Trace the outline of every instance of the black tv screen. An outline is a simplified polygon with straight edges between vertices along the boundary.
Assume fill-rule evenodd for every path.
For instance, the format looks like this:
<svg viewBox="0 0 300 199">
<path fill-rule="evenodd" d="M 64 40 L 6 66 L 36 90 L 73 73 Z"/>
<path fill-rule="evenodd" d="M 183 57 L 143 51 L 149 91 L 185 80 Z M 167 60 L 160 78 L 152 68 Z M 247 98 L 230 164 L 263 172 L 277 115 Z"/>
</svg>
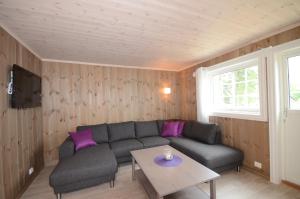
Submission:
<svg viewBox="0 0 300 199">
<path fill-rule="evenodd" d="M 41 78 L 37 75 L 31 72 L 26 70 L 18 65 L 14 64 L 12 68 L 12 87 L 13 89 L 11 97 L 11 104 L 12 108 L 28 108 L 41 106 Z"/>
</svg>

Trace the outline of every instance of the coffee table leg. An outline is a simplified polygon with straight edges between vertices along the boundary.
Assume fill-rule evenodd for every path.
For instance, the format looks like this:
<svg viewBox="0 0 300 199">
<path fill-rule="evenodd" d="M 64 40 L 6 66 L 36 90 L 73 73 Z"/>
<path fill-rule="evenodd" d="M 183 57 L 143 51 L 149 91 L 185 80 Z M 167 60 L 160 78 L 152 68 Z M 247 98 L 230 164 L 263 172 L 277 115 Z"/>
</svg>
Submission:
<svg viewBox="0 0 300 199">
<path fill-rule="evenodd" d="M 216 184 L 214 180 L 211 180 L 210 183 L 210 199 L 216 199 Z"/>
<path fill-rule="evenodd" d="M 134 182 L 135 178 L 135 160 L 133 156 L 132 158 L 132 179 Z"/>
</svg>

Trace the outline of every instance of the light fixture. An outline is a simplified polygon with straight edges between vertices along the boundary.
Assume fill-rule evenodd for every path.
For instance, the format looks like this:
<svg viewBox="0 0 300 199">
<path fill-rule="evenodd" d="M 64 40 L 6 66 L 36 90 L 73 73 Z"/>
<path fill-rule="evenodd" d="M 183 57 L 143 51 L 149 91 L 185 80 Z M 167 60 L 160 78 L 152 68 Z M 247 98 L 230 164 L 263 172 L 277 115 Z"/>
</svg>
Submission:
<svg viewBox="0 0 300 199">
<path fill-rule="evenodd" d="M 170 87 L 166 87 L 163 89 L 163 93 L 166 94 L 170 94 L 171 92 L 171 88 Z"/>
</svg>

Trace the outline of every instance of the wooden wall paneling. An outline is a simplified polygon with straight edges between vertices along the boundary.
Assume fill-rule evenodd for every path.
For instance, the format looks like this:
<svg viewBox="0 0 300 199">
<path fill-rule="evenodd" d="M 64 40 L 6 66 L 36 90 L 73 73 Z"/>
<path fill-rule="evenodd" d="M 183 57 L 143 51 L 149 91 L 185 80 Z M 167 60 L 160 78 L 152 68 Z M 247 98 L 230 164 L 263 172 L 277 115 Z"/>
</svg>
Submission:
<svg viewBox="0 0 300 199">
<path fill-rule="evenodd" d="M 6 94 L 6 90 L 3 90 L 2 96 L 2 100 L 4 100 L 4 110 L 2 119 L 3 125 L 3 152 L 3 156 L 4 162 L 3 166 L 5 197 L 12 198 L 14 194 L 14 188 L 18 188 L 14 185 L 13 168 L 13 160 L 14 156 L 12 153 L 12 145 L 13 137 L 15 133 L 15 125 L 13 115 L 15 114 L 15 110 L 8 110 L 9 105 L 8 98 Z M 6 87 L 8 78 L 7 73 L 9 70 L 9 65 L 15 62 L 16 58 L 16 41 L 7 34 L 2 29 L 1 36 L 3 40 L 2 52 L 4 55 L 2 58 L 4 59 L 3 66 L 1 66 L 1 73 L 5 74 L 4 77 L 4 83 Z"/>
<path fill-rule="evenodd" d="M 53 68 L 53 76 L 49 77 L 54 81 L 51 81 L 51 85 L 50 96 L 51 94 L 53 100 L 51 105 L 51 109 L 52 109 L 50 117 L 51 125 L 49 125 L 50 129 L 49 134 L 51 135 L 50 137 L 50 141 L 49 146 L 51 157 L 55 156 L 54 155 L 54 152 L 58 143 L 61 144 L 61 142 L 59 138 L 59 135 L 61 135 L 62 129 L 64 125 L 62 123 L 62 118 L 64 109 L 62 108 L 64 107 L 60 100 L 60 97 L 62 93 L 67 91 L 63 89 L 65 85 L 61 85 L 60 72 L 61 69 L 59 64 L 55 64 Z"/>
<path fill-rule="evenodd" d="M 147 83 L 146 74 L 142 71 L 138 71 L 138 94 L 139 96 L 138 101 L 139 99 L 138 104 L 142 105 L 141 106 L 141 108 L 139 110 L 140 120 L 145 120 L 147 113 L 148 107 L 144 106 L 148 103 L 148 99 L 147 99 L 149 91 L 147 88 Z M 149 74 L 149 76 L 151 75 L 150 72 L 147 75 Z"/>
<path fill-rule="evenodd" d="M 174 111 L 174 112 L 171 114 L 176 116 L 176 118 L 180 118 L 180 86 L 179 77 L 177 72 L 176 74 L 178 75 L 174 75 L 170 76 L 172 80 L 172 82 L 170 86 L 173 91 L 173 96 L 169 98 L 172 100 L 172 101 L 170 109 Z M 171 93 L 172 95 L 172 90 Z"/>
<path fill-rule="evenodd" d="M 73 99 L 72 102 L 74 103 L 75 107 L 71 103 L 70 105 L 74 111 L 74 113 L 76 116 L 72 123 L 74 123 L 75 124 L 80 122 L 81 120 L 81 114 L 80 110 L 81 104 L 81 91 L 80 86 L 82 78 L 80 74 L 80 65 L 75 65 L 75 71 L 74 69 L 72 70 L 74 75 L 74 79 L 72 79 L 72 81 L 74 85 L 75 92 L 73 96 L 72 95 Z M 75 129 L 75 127 L 73 126 L 69 128 L 72 128 L 74 131 Z"/>
<path fill-rule="evenodd" d="M 195 77 L 193 77 L 194 68 L 192 68 L 179 72 L 180 83 L 180 101 L 181 101 L 180 105 L 181 118 L 183 119 L 190 120 L 195 119 L 197 118 L 196 103 L 196 81 Z"/>
<path fill-rule="evenodd" d="M 27 139 L 26 134 L 26 133 L 30 133 L 28 132 L 26 127 L 27 123 L 27 118 L 25 114 L 25 111 L 22 110 L 13 110 L 13 109 L 10 111 L 15 113 L 17 118 L 16 123 L 17 124 L 11 124 L 9 125 L 10 129 L 10 132 L 17 132 L 18 134 L 18 143 L 17 141 L 18 147 L 18 151 L 17 156 L 19 165 L 17 168 L 19 167 L 19 174 L 18 179 L 19 177 L 20 186 L 28 180 L 27 176 L 26 167 L 28 165 L 27 160 L 28 162 L 28 157 L 26 149 Z M 28 66 L 24 66 L 22 65 L 27 65 L 23 59 L 23 57 L 26 57 L 25 53 L 24 55 L 22 54 L 26 52 L 24 52 L 22 47 L 19 44 L 16 49 L 17 53 L 16 63 L 21 66 L 26 67 Z M 12 125 L 17 126 L 16 130 L 12 130 Z M 17 115 L 17 111 L 20 113 L 18 114 Z M 31 137 L 31 135 L 29 136 L 27 137 Z"/>
<path fill-rule="evenodd" d="M 0 140 L 0 183 L 0 199 L 4 199 L 5 197 L 5 190 L 4 185 L 5 187 L 4 180 L 4 137 L 4 116 L 6 113 L 5 114 L 4 104 L 5 102 L 3 93 L 7 92 L 6 91 L 6 85 L 4 80 L 6 79 L 5 76 L 6 74 L 1 72 L 0 75 L 0 90 L 1 94 L 0 99 Z M 2 53 L 0 55 L 0 67 L 1 67 L 5 64 L 4 61 L 4 54 Z M 3 41 L 2 36 L 0 36 L 0 43 L 4 42 Z M 0 50 L 2 51 L 2 49 L 0 45 Z"/>
<path fill-rule="evenodd" d="M 110 106 L 109 113 L 111 110 L 111 114 L 109 114 L 109 121 L 116 122 L 122 121 L 121 120 L 121 118 L 118 113 L 119 99 L 120 97 L 124 97 L 123 96 L 119 96 L 119 92 L 117 88 L 119 83 L 117 79 L 117 68 L 110 68 L 110 79 L 109 77 L 110 85 L 110 96 L 109 100 L 110 102 Z M 122 70 L 121 68 L 120 70 Z"/>
<path fill-rule="evenodd" d="M 0 161 L 1 159 L 0 166 L 0 199 L 4 199 L 5 198 L 4 179 L 4 173 L 3 166 L 4 162 L 3 159 L 4 161 L 3 152 L 3 144 L 4 146 L 3 140 L 2 133 L 3 135 L 2 128 L 0 128 Z M 0 113 L 3 113 L 2 104 L 0 104 Z M 1 127 L 3 126 L 2 122 L 2 118 L 0 121 L 0 125 Z M 2 94 L 3 87 L 1 87 L 1 92 Z"/>
<path fill-rule="evenodd" d="M 50 119 L 49 117 L 51 112 L 51 108 L 48 108 L 48 109 L 46 112 L 43 107 L 45 106 L 50 107 L 51 105 L 51 101 L 49 96 L 49 92 L 42 92 L 42 102 L 43 108 L 42 106 L 43 114 L 42 118 L 43 122 L 42 130 L 43 132 L 43 137 L 48 137 L 49 135 L 49 122 L 46 123 L 45 120 L 49 120 Z M 43 67 L 42 78 L 42 90 L 50 90 L 50 79 L 51 72 L 49 71 L 47 71 L 48 76 L 44 76 L 45 70 L 49 70 L 51 69 L 47 67 Z M 46 146 L 46 144 L 48 149 L 49 145 L 48 143 L 47 143 L 43 143 L 43 148 L 47 147 Z M 45 63 L 42 64 L 45 65 Z M 44 153 L 46 153 L 45 150 Z M 43 139 L 44 141 L 44 138 Z"/>
<path fill-rule="evenodd" d="M 123 112 L 122 114 L 123 114 L 122 118 L 128 118 L 128 120 L 134 120 L 134 115 L 133 113 L 138 109 L 134 109 L 137 108 L 133 105 L 135 101 L 138 98 L 136 97 L 137 93 L 135 92 L 137 89 L 138 88 L 134 86 L 136 81 L 137 71 L 138 70 L 127 71 L 129 70 L 123 70 L 122 75 L 123 73 L 123 79 L 121 83 L 122 87 L 122 91 L 123 89 L 125 93 L 127 93 L 122 100 L 123 106 L 124 107 Z M 122 113 L 122 110 L 120 110 L 121 111 Z"/>
<path fill-rule="evenodd" d="M 8 41 L 7 36 L 4 31 L 0 28 L 0 34 L 1 32 L 0 39 L 0 44 L 1 42 L 0 49 L 1 53 L 0 54 L 0 79 L 1 85 L 0 83 L 1 88 L 0 103 L 0 108 L 1 112 L 0 117 L 0 126 L 1 124 L 0 133 L 0 156 L 1 160 L 0 165 L 0 194 L 1 198 L 5 198 L 5 192 L 4 173 L 4 162 L 5 164 L 4 157 L 4 145 L 5 143 L 4 138 L 5 140 L 4 133 L 4 128 L 6 124 L 6 107 L 6 94 L 5 96 L 6 90 L 6 82 L 7 76 L 6 72 L 7 68 L 6 66 L 8 63 L 7 50 L 8 52 L 7 45 Z"/>
<path fill-rule="evenodd" d="M 32 111 L 31 109 L 24 110 L 22 109 L 18 110 L 14 109 L 13 112 L 16 115 L 12 117 L 17 117 L 18 113 L 20 116 L 21 114 L 19 122 L 17 119 L 15 126 L 20 128 L 15 129 L 11 132 L 17 132 L 19 133 L 19 137 L 21 137 L 21 141 L 17 144 L 19 144 L 19 151 L 20 155 L 18 156 L 23 156 L 17 161 L 15 162 L 21 162 L 22 167 L 20 169 L 20 176 L 19 176 L 22 181 L 25 182 L 29 180 L 29 176 L 27 174 L 29 168 L 31 164 L 29 155 L 30 153 L 30 147 L 29 145 L 30 139 L 33 139 L 32 130 L 30 130 L 31 117 Z M 26 49 L 22 48 L 22 46 L 18 45 L 17 48 L 17 56 L 16 60 L 17 64 L 29 70 L 32 70 L 32 65 L 29 65 L 28 60 L 28 56 L 31 56 L 27 53 Z M 8 125 L 11 127 L 12 129 L 12 125 Z M 14 168 L 18 169 L 18 166 Z M 14 171 L 14 173 L 19 173 L 15 171 Z"/>
<path fill-rule="evenodd" d="M 155 110 L 154 108 L 157 118 L 160 119 L 163 117 L 163 116 L 158 113 L 161 113 L 163 110 L 163 105 L 164 101 L 163 100 L 167 97 L 163 95 L 160 97 L 156 97 L 155 100 Z M 154 94 L 159 95 L 162 93 L 162 88 L 166 85 L 162 85 L 160 89 L 159 86 L 160 85 L 164 83 L 159 80 L 161 79 L 160 75 L 155 75 L 154 79 L 155 79 L 154 87 L 158 89 L 158 91 Z"/>
<path fill-rule="evenodd" d="M 6 89 L 4 79 L 5 81 L 5 76 L 4 78 L 5 73 L 0 73 L 0 90 L 1 94 L 0 99 L 0 137 L 0 175 L 0 199 L 4 199 L 5 198 L 4 179 L 4 168 L 3 170 L 4 162 L 4 158 L 3 154 L 4 154 L 3 150 L 4 146 L 4 140 L 3 133 L 4 135 L 3 128 L 4 124 L 3 122 L 4 108 L 4 102 L 3 98 L 2 93 L 4 93 Z M 3 66 L 3 54 L 0 54 L 0 67 Z M 2 43 L 2 35 L 0 38 L 0 42 Z"/>
<path fill-rule="evenodd" d="M 165 112 L 167 116 L 165 117 L 169 118 L 174 115 L 175 116 L 176 116 L 176 112 L 174 111 L 174 107 L 172 105 L 173 100 L 172 99 L 173 96 L 176 96 L 176 88 L 175 86 L 177 85 L 174 85 L 173 88 L 173 94 L 171 90 L 171 94 L 167 95 L 163 95 L 166 99 L 164 109 L 165 107 L 164 112 Z M 165 77 L 167 81 L 168 82 L 172 83 L 172 78 L 168 73 L 164 73 Z M 166 83 L 166 87 L 171 87 L 171 86 L 167 84 L 169 83 Z"/>
<path fill-rule="evenodd" d="M 133 71 L 128 70 L 124 70 L 123 75 L 124 73 L 124 78 L 122 83 L 124 86 L 124 92 L 127 93 L 124 97 L 123 101 L 124 107 L 124 117 L 127 117 L 129 121 L 130 120 L 134 120 L 134 116 L 133 114 L 136 110 L 136 105 L 135 107 L 133 102 L 134 102 L 136 98 L 134 95 L 135 95 L 135 90 L 136 90 L 134 86 L 135 85 L 134 83 L 136 76 L 136 74 L 137 70 L 131 70 Z"/>
<path fill-rule="evenodd" d="M 98 95 L 102 96 L 102 102 L 100 107 L 99 108 L 99 112 L 103 112 L 100 114 L 103 115 L 102 118 L 104 120 L 100 120 L 101 118 L 98 119 L 101 121 L 109 121 L 109 114 L 104 114 L 102 113 L 106 113 L 110 110 L 109 106 L 110 102 L 108 99 L 110 98 L 110 93 L 109 80 L 109 68 L 101 68 L 101 70 L 99 69 L 102 75 L 103 76 L 99 76 L 100 81 L 101 79 L 101 84 L 102 87 L 99 94 L 98 92 Z M 102 90 L 102 94 L 101 92 Z"/>
<path fill-rule="evenodd" d="M 43 112 L 44 150 L 45 160 L 47 164 L 51 164 L 57 161 L 58 157 L 57 148 L 67 136 L 68 131 L 74 131 L 77 125 L 119 122 L 133 120 L 146 120 L 176 118 L 180 117 L 179 102 L 179 97 L 178 92 L 179 88 L 178 73 L 174 72 L 158 71 L 109 67 L 48 62 L 43 62 L 42 76 L 43 78 Z M 166 96 L 161 93 L 161 89 L 165 86 L 164 83 L 172 88 L 172 95 Z"/>
<path fill-rule="evenodd" d="M 223 135 L 222 134 L 223 143 L 230 146 L 240 149 L 244 152 L 244 166 L 266 177 L 269 177 L 269 169 L 270 165 L 269 158 L 269 147 L 268 126 L 268 122 L 255 121 L 245 120 L 230 118 L 219 117 L 213 116 L 215 117 L 210 117 L 210 122 L 217 123 L 221 127 Z M 262 163 L 262 169 L 257 169 L 254 165 L 254 161 Z"/>
<path fill-rule="evenodd" d="M 30 183 L 43 167 L 44 162 L 42 144 L 42 115 L 41 108 L 19 109 L 10 109 L 9 99 L 7 94 L 8 72 L 11 66 L 16 63 L 37 74 L 40 74 L 41 70 L 41 61 L 19 43 L 5 31 L 0 27 L 0 72 L 1 76 L 0 115 L 1 130 L 0 135 L 1 140 L 0 143 L 0 156 L 1 160 L 0 171 L 0 197 L 8 199 L 13 199 L 19 196 Z M 35 168 L 35 173 L 31 176 L 28 175 L 28 170 L 31 165 Z"/>
<path fill-rule="evenodd" d="M 4 162 L 5 164 L 4 157 L 4 133 L 4 128 L 3 128 L 5 124 L 4 121 L 4 117 L 6 114 L 5 105 L 6 102 L 4 93 L 6 93 L 6 83 L 7 75 L 4 71 L 6 70 L 7 60 L 6 53 L 3 52 L 7 49 L 4 47 L 7 41 L 5 38 L 5 36 L 4 32 L 0 29 L 0 43 L 3 45 L 0 45 L 0 71 L 1 69 L 0 76 L 0 199 L 4 199 L 5 197 L 5 190 L 4 185 L 5 187 L 4 178 Z"/>
</svg>

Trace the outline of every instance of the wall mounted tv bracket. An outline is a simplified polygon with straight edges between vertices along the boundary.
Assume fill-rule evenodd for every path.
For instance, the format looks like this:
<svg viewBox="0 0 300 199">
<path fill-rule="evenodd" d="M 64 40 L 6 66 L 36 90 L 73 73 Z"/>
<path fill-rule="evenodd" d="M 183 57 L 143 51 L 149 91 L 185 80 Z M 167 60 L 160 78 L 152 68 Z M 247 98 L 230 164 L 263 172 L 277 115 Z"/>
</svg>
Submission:
<svg viewBox="0 0 300 199">
<path fill-rule="evenodd" d="M 14 94 L 13 93 L 13 72 L 11 69 L 10 74 L 10 82 L 8 84 L 7 93 L 10 95 Z"/>
</svg>

